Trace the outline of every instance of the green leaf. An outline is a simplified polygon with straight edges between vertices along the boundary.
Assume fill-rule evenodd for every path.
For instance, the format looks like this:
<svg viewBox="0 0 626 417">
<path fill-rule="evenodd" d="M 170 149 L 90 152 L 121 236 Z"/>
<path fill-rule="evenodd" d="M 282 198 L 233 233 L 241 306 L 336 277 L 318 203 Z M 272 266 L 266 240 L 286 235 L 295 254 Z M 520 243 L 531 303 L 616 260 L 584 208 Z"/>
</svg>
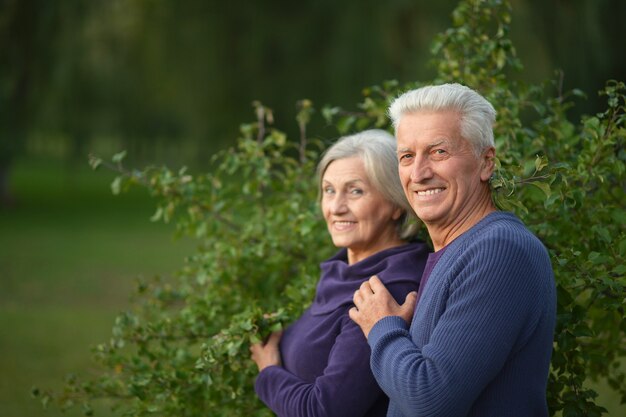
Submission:
<svg viewBox="0 0 626 417">
<path fill-rule="evenodd" d="M 159 206 L 154 214 L 150 217 L 150 221 L 155 222 L 161 219 L 163 215 L 163 207 Z M 117 186 L 118 188 L 118 193 L 119 191 L 119 186 Z"/>
<path fill-rule="evenodd" d="M 535 160 L 535 168 L 536 172 L 540 172 L 541 171 L 548 165 L 548 161 L 546 157 L 544 156 L 537 156 Z"/>
<path fill-rule="evenodd" d="M 126 156 L 127 153 L 126 150 L 120 152 L 115 154 L 112 158 L 112 162 L 116 164 L 120 164 Z"/>
<path fill-rule="evenodd" d="M 593 225 L 591 229 L 594 233 L 598 235 L 601 239 L 607 243 L 611 243 L 612 241 L 611 235 L 608 229 L 607 228 L 600 225 Z"/>
<path fill-rule="evenodd" d="M 611 213 L 611 217 L 613 221 L 620 225 L 626 225 L 626 209 L 622 208 L 618 208 L 612 211 Z"/>
<path fill-rule="evenodd" d="M 625 273 L 626 275 L 626 265 L 622 264 L 618 265 L 611 271 L 616 275 L 619 276 L 621 275 L 622 277 Z"/>
<path fill-rule="evenodd" d="M 321 112 L 324 119 L 328 124 L 332 124 L 333 117 L 340 113 L 341 109 L 340 107 L 331 107 L 327 106 L 323 108 Z"/>
<path fill-rule="evenodd" d="M 111 184 L 111 189 L 113 194 L 116 195 L 120 194 L 121 191 L 122 177 L 116 177 Z"/>
<path fill-rule="evenodd" d="M 507 56 L 506 52 L 502 49 L 499 49 L 497 53 L 496 54 L 496 66 L 498 69 L 502 69 L 505 65 L 506 64 Z"/>
<path fill-rule="evenodd" d="M 344 135 L 349 133 L 352 126 L 356 120 L 357 119 L 353 116 L 343 116 L 339 118 L 339 120 L 336 125 L 339 132 Z"/>
<path fill-rule="evenodd" d="M 550 184 L 544 182 L 538 181 L 532 181 L 534 182 L 530 182 L 530 184 L 540 189 L 545 194 L 547 198 L 550 198 L 552 193 L 551 190 Z"/>
<path fill-rule="evenodd" d="M 101 165 L 103 161 L 99 158 L 92 155 L 90 155 L 89 158 L 89 164 L 93 170 L 97 170 L 100 165 Z"/>
</svg>

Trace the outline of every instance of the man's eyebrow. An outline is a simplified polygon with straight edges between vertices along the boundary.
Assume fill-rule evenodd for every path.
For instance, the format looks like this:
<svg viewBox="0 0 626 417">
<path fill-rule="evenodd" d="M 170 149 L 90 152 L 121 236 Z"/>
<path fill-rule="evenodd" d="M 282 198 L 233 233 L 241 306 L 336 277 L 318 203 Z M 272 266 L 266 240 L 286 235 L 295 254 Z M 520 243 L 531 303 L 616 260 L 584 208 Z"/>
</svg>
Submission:
<svg viewBox="0 0 626 417">
<path fill-rule="evenodd" d="M 427 144 L 427 148 L 431 149 L 430 148 L 438 146 L 443 144 L 447 144 L 449 141 L 446 139 L 441 139 L 439 140 L 428 145 Z"/>
<path fill-rule="evenodd" d="M 442 139 L 437 140 L 427 145 L 426 146 L 427 149 L 430 149 L 434 147 L 439 146 L 443 144 L 446 144 L 450 141 L 447 139 L 442 138 Z M 398 154 L 408 152 L 412 152 L 411 148 L 406 147 L 402 147 L 404 148 L 398 148 L 396 152 Z"/>
<path fill-rule="evenodd" d="M 412 151 L 407 147 L 402 147 L 404 148 L 398 148 L 396 152 L 398 154 Z"/>
</svg>

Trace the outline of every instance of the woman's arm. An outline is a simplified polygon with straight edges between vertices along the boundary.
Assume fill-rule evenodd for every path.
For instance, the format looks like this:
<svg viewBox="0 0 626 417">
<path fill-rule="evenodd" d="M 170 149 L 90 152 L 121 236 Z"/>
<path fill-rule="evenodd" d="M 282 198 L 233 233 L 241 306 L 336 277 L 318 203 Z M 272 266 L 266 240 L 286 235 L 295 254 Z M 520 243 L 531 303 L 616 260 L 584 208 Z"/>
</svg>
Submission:
<svg viewBox="0 0 626 417">
<path fill-rule="evenodd" d="M 250 350 L 252 359 L 257 365 L 260 371 L 270 366 L 281 366 L 281 358 L 279 348 L 279 343 L 282 336 L 282 332 L 273 332 L 265 344 L 260 343 L 251 345 Z"/>
<path fill-rule="evenodd" d="M 301 417 L 359 417 L 364 415 L 383 394 L 373 377 L 369 365 L 370 349 L 360 329 L 348 317 L 347 313 L 343 317 L 341 330 L 330 353 L 327 365 L 322 375 L 315 379 L 313 383 L 306 382 L 279 366 L 268 366 L 261 371 L 256 381 L 255 388 L 260 399 L 271 409 L 280 416 Z"/>
</svg>

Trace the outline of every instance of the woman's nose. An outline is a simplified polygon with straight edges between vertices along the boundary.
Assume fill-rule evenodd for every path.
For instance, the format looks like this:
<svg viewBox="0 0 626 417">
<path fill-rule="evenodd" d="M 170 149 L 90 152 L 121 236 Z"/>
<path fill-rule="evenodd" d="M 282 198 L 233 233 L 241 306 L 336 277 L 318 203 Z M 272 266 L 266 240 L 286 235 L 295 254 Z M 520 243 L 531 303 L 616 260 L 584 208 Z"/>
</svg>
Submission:
<svg viewBox="0 0 626 417">
<path fill-rule="evenodd" d="M 344 194 L 337 194 L 333 200 L 330 207 L 333 214 L 341 213 L 347 211 L 347 206 L 345 196 L 342 195 Z"/>
</svg>

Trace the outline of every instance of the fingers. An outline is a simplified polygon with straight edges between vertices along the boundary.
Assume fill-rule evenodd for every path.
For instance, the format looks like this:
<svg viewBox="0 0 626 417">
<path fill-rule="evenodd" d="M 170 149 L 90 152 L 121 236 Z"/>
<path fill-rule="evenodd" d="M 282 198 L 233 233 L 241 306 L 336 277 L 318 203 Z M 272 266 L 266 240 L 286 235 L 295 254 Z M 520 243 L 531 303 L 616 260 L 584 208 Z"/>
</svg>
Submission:
<svg viewBox="0 0 626 417">
<path fill-rule="evenodd" d="M 375 275 L 365 282 L 367 282 L 373 293 L 388 292 L 386 288 L 379 278 Z"/>
<path fill-rule="evenodd" d="M 260 344 L 254 344 L 250 346 L 249 349 L 253 358 L 257 355 L 263 350 L 263 346 Z"/>
<path fill-rule="evenodd" d="M 417 301 L 417 293 L 416 291 L 412 291 L 406 296 L 404 304 L 402 304 L 401 308 L 403 309 L 407 309 L 411 311 L 413 311 L 415 308 Z"/>
<path fill-rule="evenodd" d="M 357 304 L 361 302 L 367 297 L 373 294 L 374 294 L 374 292 L 371 287 L 369 282 L 368 281 L 364 281 L 360 286 L 358 290 L 355 291 L 353 298 L 354 303 Z"/>
<path fill-rule="evenodd" d="M 358 323 L 358 309 L 355 307 L 351 307 L 353 308 L 350 308 L 349 312 L 348 312 L 350 319 Z"/>
<path fill-rule="evenodd" d="M 353 296 L 353 302 L 358 309 L 358 307 L 363 301 L 363 295 L 361 294 L 361 290 L 359 289 L 360 290 L 356 290 Z"/>
<path fill-rule="evenodd" d="M 267 345 L 279 346 L 278 345 L 282 336 L 282 331 L 277 331 L 279 332 L 272 332 L 266 344 Z"/>
<path fill-rule="evenodd" d="M 381 294 L 383 298 L 387 297 L 391 297 L 388 291 L 384 285 L 377 276 L 373 275 L 369 280 L 363 282 L 353 296 L 353 301 L 358 310 L 361 304 L 368 300 L 373 296 L 379 297 Z"/>
<path fill-rule="evenodd" d="M 413 291 L 406 296 L 404 304 L 400 305 L 401 316 L 405 321 L 410 322 L 413 316 L 417 301 L 417 292 Z"/>
<path fill-rule="evenodd" d="M 374 292 L 371 287 L 369 282 L 368 281 L 364 281 L 361 285 L 360 287 L 360 291 L 363 291 L 365 295 L 366 294 L 374 293 Z"/>
<path fill-rule="evenodd" d="M 254 353 L 263 351 L 267 347 L 277 347 L 282 337 L 283 331 L 279 331 L 277 332 L 272 332 L 268 338 L 267 342 L 263 343 L 259 343 L 251 344 L 249 348 L 250 352 Z"/>
<path fill-rule="evenodd" d="M 361 314 L 357 307 L 352 307 L 348 312 L 350 319 L 358 325 L 363 333 L 366 339 L 372 326 L 368 322 L 367 315 Z"/>
</svg>

